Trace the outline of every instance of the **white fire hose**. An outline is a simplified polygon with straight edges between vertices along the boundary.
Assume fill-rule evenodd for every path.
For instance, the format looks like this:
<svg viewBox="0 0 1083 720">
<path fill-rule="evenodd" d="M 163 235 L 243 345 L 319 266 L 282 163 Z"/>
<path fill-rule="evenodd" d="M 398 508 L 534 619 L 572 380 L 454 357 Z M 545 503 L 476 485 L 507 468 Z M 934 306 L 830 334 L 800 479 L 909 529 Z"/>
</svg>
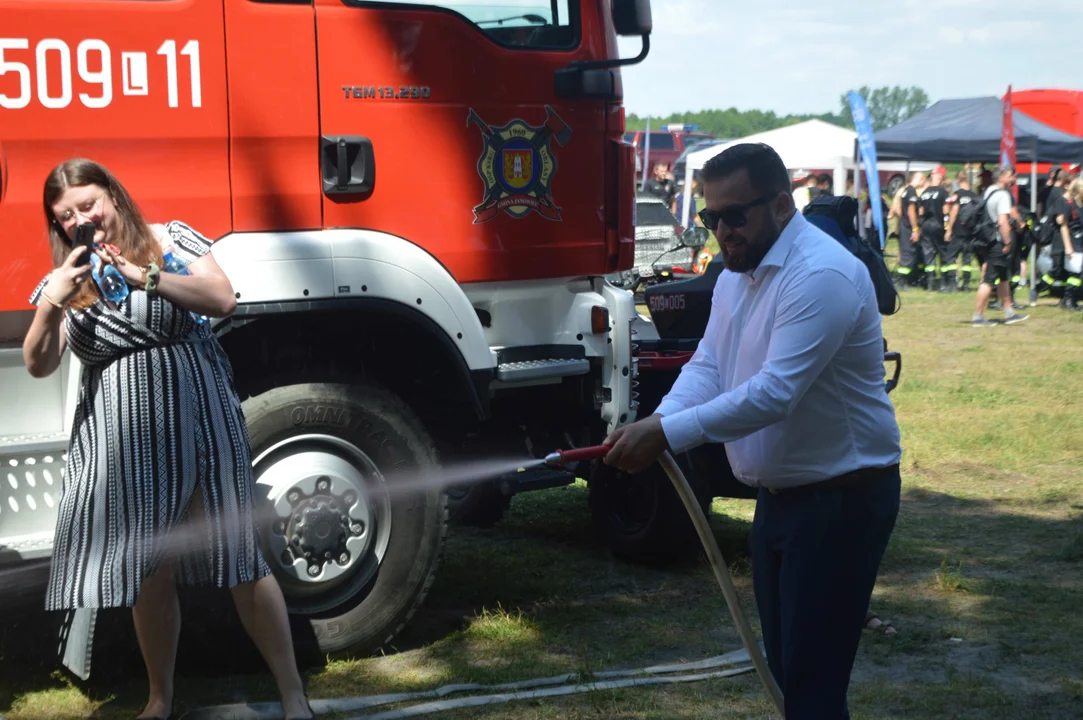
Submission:
<svg viewBox="0 0 1083 720">
<path fill-rule="evenodd" d="M 781 715 L 785 718 L 784 701 L 782 693 L 761 652 L 756 638 L 744 615 L 741 603 L 728 571 L 724 558 L 701 508 L 683 473 L 667 449 L 658 461 L 672 482 L 694 525 L 741 638 L 765 689 Z"/>
<path fill-rule="evenodd" d="M 593 673 L 594 681 L 572 685 L 563 684 L 576 678 L 575 674 L 489 686 L 474 684 L 449 685 L 429 691 L 310 701 L 312 708 L 319 715 L 368 709 L 382 705 L 428 698 L 430 702 L 375 714 L 356 716 L 347 720 L 398 720 L 452 709 L 626 687 L 697 681 L 712 678 L 728 677 L 747 672 L 747 666 L 736 668 L 729 667 L 742 660 L 744 653 L 738 652 L 682 665 L 660 666 L 638 670 L 623 670 Z M 684 475 L 668 450 L 657 460 L 670 479 L 693 523 L 747 653 L 765 689 L 782 717 L 785 717 L 783 696 L 760 649 L 757 639 L 747 620 L 721 551 L 710 529 L 708 521 Z M 278 703 L 258 703 L 199 708 L 185 713 L 181 720 L 265 720 L 282 716 Z M 599 446 L 554 453 L 546 457 L 545 464 L 560 468 L 565 461 L 595 458 L 605 454 L 607 447 Z M 453 699 L 440 699 L 448 695 L 471 690 L 499 690 L 499 693 Z M 666 674 L 683 670 L 727 669 L 684 675 Z"/>
</svg>

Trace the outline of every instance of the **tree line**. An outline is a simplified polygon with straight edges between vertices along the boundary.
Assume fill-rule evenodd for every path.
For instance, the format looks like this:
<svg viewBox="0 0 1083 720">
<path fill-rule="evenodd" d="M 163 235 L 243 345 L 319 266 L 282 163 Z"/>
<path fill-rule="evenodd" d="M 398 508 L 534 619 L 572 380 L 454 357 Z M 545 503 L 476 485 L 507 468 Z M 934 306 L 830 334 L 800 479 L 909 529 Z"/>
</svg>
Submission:
<svg viewBox="0 0 1083 720">
<path fill-rule="evenodd" d="M 750 110 L 742 111 L 735 108 L 706 110 L 695 112 L 673 113 L 666 117 L 650 117 L 653 129 L 672 123 L 697 124 L 699 131 L 721 138 L 734 139 L 815 119 L 852 129 L 853 125 L 847 92 L 840 97 L 839 112 L 835 113 L 777 115 L 774 111 Z M 917 87 L 904 88 L 900 86 L 874 88 L 863 86 L 857 90 L 865 98 L 874 131 L 878 131 L 892 126 L 926 109 L 929 105 L 929 99 L 925 91 Z M 645 129 L 647 118 L 628 113 L 625 126 L 629 131 Z"/>
</svg>

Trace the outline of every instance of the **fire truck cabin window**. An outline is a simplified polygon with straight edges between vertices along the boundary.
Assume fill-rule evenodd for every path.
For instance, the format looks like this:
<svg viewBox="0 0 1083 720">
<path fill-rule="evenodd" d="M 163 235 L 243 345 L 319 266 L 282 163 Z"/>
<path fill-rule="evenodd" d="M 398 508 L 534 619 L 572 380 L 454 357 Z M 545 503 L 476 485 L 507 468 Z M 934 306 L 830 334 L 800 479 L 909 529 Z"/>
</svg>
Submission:
<svg viewBox="0 0 1083 720">
<path fill-rule="evenodd" d="M 475 26 L 496 43 L 512 48 L 559 50 L 572 50 L 579 44 L 579 0 L 345 0 L 348 4 L 360 6 L 377 6 L 381 4 L 404 5 L 415 5 L 422 9 L 427 8 L 452 12 Z"/>
</svg>

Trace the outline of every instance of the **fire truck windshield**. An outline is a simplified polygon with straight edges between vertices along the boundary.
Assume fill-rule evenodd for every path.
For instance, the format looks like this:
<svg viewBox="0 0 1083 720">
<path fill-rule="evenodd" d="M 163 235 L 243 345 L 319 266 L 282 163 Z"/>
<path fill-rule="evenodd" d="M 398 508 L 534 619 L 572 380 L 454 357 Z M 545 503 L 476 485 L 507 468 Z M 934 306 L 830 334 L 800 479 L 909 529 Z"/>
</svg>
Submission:
<svg viewBox="0 0 1083 720">
<path fill-rule="evenodd" d="M 392 4 L 444 9 L 455 13 L 474 25 L 499 44 L 514 47 L 562 49 L 574 48 L 578 43 L 578 2 L 574 0 L 385 0 Z M 381 0 L 353 0 L 352 4 L 371 6 L 381 4 Z"/>
</svg>

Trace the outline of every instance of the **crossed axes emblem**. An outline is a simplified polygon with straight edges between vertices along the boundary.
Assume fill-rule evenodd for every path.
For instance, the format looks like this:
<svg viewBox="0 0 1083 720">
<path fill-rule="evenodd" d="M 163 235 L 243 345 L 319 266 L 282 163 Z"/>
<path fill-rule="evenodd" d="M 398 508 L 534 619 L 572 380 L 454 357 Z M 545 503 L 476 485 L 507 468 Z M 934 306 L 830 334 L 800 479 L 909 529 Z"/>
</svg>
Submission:
<svg viewBox="0 0 1083 720">
<path fill-rule="evenodd" d="M 484 222 L 493 218 L 501 210 L 514 206 L 527 206 L 535 210 L 544 217 L 555 220 L 560 220 L 560 208 L 554 205 L 546 184 L 544 197 L 535 197 L 524 193 L 501 198 L 501 188 L 495 183 L 487 187 L 483 202 L 474 208 L 475 223 Z M 571 136 L 571 129 L 550 106 L 545 106 L 547 116 L 542 126 L 537 128 L 519 120 L 512 120 L 506 127 L 516 122 L 521 122 L 535 132 L 527 141 L 539 154 L 547 148 L 550 138 L 555 139 L 559 145 L 564 146 Z M 467 120 L 467 126 L 473 123 L 479 127 L 485 141 L 482 158 L 492 149 L 494 157 L 499 156 L 499 152 L 507 142 L 471 108 Z M 481 174 L 481 163 L 479 159 L 479 174 Z"/>
</svg>

